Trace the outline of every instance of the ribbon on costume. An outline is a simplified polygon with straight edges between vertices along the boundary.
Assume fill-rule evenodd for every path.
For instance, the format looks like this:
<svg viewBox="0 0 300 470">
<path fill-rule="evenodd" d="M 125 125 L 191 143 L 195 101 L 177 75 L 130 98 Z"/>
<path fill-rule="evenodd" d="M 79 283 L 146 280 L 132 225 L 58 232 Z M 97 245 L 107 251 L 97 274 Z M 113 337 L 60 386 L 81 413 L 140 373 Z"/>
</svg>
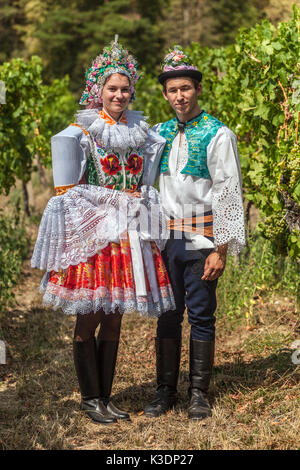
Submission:
<svg viewBox="0 0 300 470">
<path fill-rule="evenodd" d="M 189 218 L 177 219 L 171 219 L 168 223 L 168 228 L 171 230 L 203 235 L 204 236 L 209 238 L 213 238 L 213 216 L 212 211 L 208 211 L 203 214 Z"/>
</svg>

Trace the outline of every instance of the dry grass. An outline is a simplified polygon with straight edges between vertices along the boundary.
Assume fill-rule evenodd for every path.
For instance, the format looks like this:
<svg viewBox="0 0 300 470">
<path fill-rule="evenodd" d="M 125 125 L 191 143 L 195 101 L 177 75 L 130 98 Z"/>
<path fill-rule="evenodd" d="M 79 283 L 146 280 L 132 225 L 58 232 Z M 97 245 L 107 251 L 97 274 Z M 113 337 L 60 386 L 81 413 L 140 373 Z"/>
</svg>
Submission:
<svg viewBox="0 0 300 470">
<path fill-rule="evenodd" d="M 106 426 L 94 424 L 79 409 L 80 396 L 72 359 L 72 341 L 75 318 L 41 308 L 41 297 L 37 290 L 42 273 L 30 268 L 27 259 L 16 294 L 18 303 L 17 307 L 9 308 L 0 329 L 0 339 L 4 339 L 7 347 L 7 364 L 0 367 L 0 449 L 77 449 L 135 450 L 146 449 L 155 450 L 206 449 L 300 449 L 300 367 L 292 363 L 290 346 L 294 339 L 300 339 L 300 322 L 291 299 L 270 294 L 256 302 L 251 319 L 219 318 L 217 322 L 216 358 L 210 396 L 213 404 L 213 417 L 201 422 L 190 422 L 187 417 L 188 357 L 189 325 L 185 319 L 183 330 L 183 341 L 178 405 L 175 410 L 155 420 L 143 416 L 143 408 L 155 391 L 155 360 L 154 349 L 155 321 L 133 316 L 124 316 L 116 374 L 113 388 L 114 400 L 119 406 L 130 412 L 132 421 Z M 41 211 L 51 192 L 48 187 L 41 191 L 37 188 L 30 196 L 32 204 Z M 37 228 L 33 224 L 29 231 L 34 239 Z"/>
<path fill-rule="evenodd" d="M 155 420 L 142 416 L 143 408 L 152 395 L 155 388 L 155 368 L 154 347 L 155 321 L 132 316 L 124 317 L 114 389 L 115 402 L 130 412 L 132 421 L 103 426 L 92 423 L 79 410 L 80 397 L 72 360 L 72 343 L 74 318 L 40 308 L 40 297 L 36 289 L 41 275 L 26 266 L 18 291 L 18 307 L 10 310 L 1 332 L 7 346 L 7 364 L 0 366 L 1 379 L 0 394 L 1 427 L 0 444 L 1 449 L 129 449 L 189 449 L 296 449 L 300 447 L 300 401 L 299 367 L 292 364 L 290 346 L 293 340 L 300 336 L 298 319 L 293 306 L 287 298 L 270 300 L 257 306 L 257 322 L 250 327 L 245 321 L 233 322 L 223 318 L 219 319 L 217 326 L 216 361 L 211 391 L 213 406 L 213 416 L 202 422 L 190 422 L 187 417 L 188 357 L 188 344 L 189 326 L 185 321 L 179 390 L 179 401 L 175 410 Z"/>
</svg>

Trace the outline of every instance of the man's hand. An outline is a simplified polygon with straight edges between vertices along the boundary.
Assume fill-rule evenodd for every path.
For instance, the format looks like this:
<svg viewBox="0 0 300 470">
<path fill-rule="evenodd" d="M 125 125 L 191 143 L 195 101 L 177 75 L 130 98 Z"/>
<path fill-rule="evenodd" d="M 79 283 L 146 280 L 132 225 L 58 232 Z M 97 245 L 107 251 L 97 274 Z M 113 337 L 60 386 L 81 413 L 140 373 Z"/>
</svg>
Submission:
<svg viewBox="0 0 300 470">
<path fill-rule="evenodd" d="M 204 273 L 201 279 L 204 280 L 208 280 L 212 281 L 220 277 L 223 273 L 225 268 L 228 245 L 218 246 L 217 251 L 212 252 L 207 258 L 205 264 Z"/>
</svg>

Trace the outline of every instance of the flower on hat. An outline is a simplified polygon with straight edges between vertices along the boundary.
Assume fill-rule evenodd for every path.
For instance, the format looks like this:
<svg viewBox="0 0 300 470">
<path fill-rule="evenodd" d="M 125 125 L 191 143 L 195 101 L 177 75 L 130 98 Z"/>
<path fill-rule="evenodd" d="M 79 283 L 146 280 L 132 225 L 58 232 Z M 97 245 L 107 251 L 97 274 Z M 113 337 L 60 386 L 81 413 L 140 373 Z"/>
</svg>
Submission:
<svg viewBox="0 0 300 470">
<path fill-rule="evenodd" d="M 191 60 L 187 55 L 188 54 L 185 54 L 180 45 L 176 45 L 175 44 L 174 49 L 169 49 L 168 53 L 165 57 L 163 62 L 162 67 L 164 71 L 176 68 L 176 69 L 181 68 L 198 69 L 192 65 Z"/>
</svg>

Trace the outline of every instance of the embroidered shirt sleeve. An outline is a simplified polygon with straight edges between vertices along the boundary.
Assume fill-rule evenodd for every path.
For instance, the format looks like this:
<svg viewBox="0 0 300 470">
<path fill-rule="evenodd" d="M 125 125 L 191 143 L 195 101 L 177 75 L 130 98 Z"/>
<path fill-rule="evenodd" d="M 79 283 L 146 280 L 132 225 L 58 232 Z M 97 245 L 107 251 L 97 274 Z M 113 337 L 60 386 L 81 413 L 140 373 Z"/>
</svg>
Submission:
<svg viewBox="0 0 300 470">
<path fill-rule="evenodd" d="M 207 161 L 209 170 L 212 180 L 212 207 L 214 223 L 213 224 L 214 237 L 216 246 L 222 245 L 228 243 L 228 254 L 235 254 L 239 253 L 245 244 L 245 230 L 242 191 L 242 184 L 239 158 L 235 135 L 227 127 L 222 127 L 208 146 L 207 153 Z"/>
</svg>

